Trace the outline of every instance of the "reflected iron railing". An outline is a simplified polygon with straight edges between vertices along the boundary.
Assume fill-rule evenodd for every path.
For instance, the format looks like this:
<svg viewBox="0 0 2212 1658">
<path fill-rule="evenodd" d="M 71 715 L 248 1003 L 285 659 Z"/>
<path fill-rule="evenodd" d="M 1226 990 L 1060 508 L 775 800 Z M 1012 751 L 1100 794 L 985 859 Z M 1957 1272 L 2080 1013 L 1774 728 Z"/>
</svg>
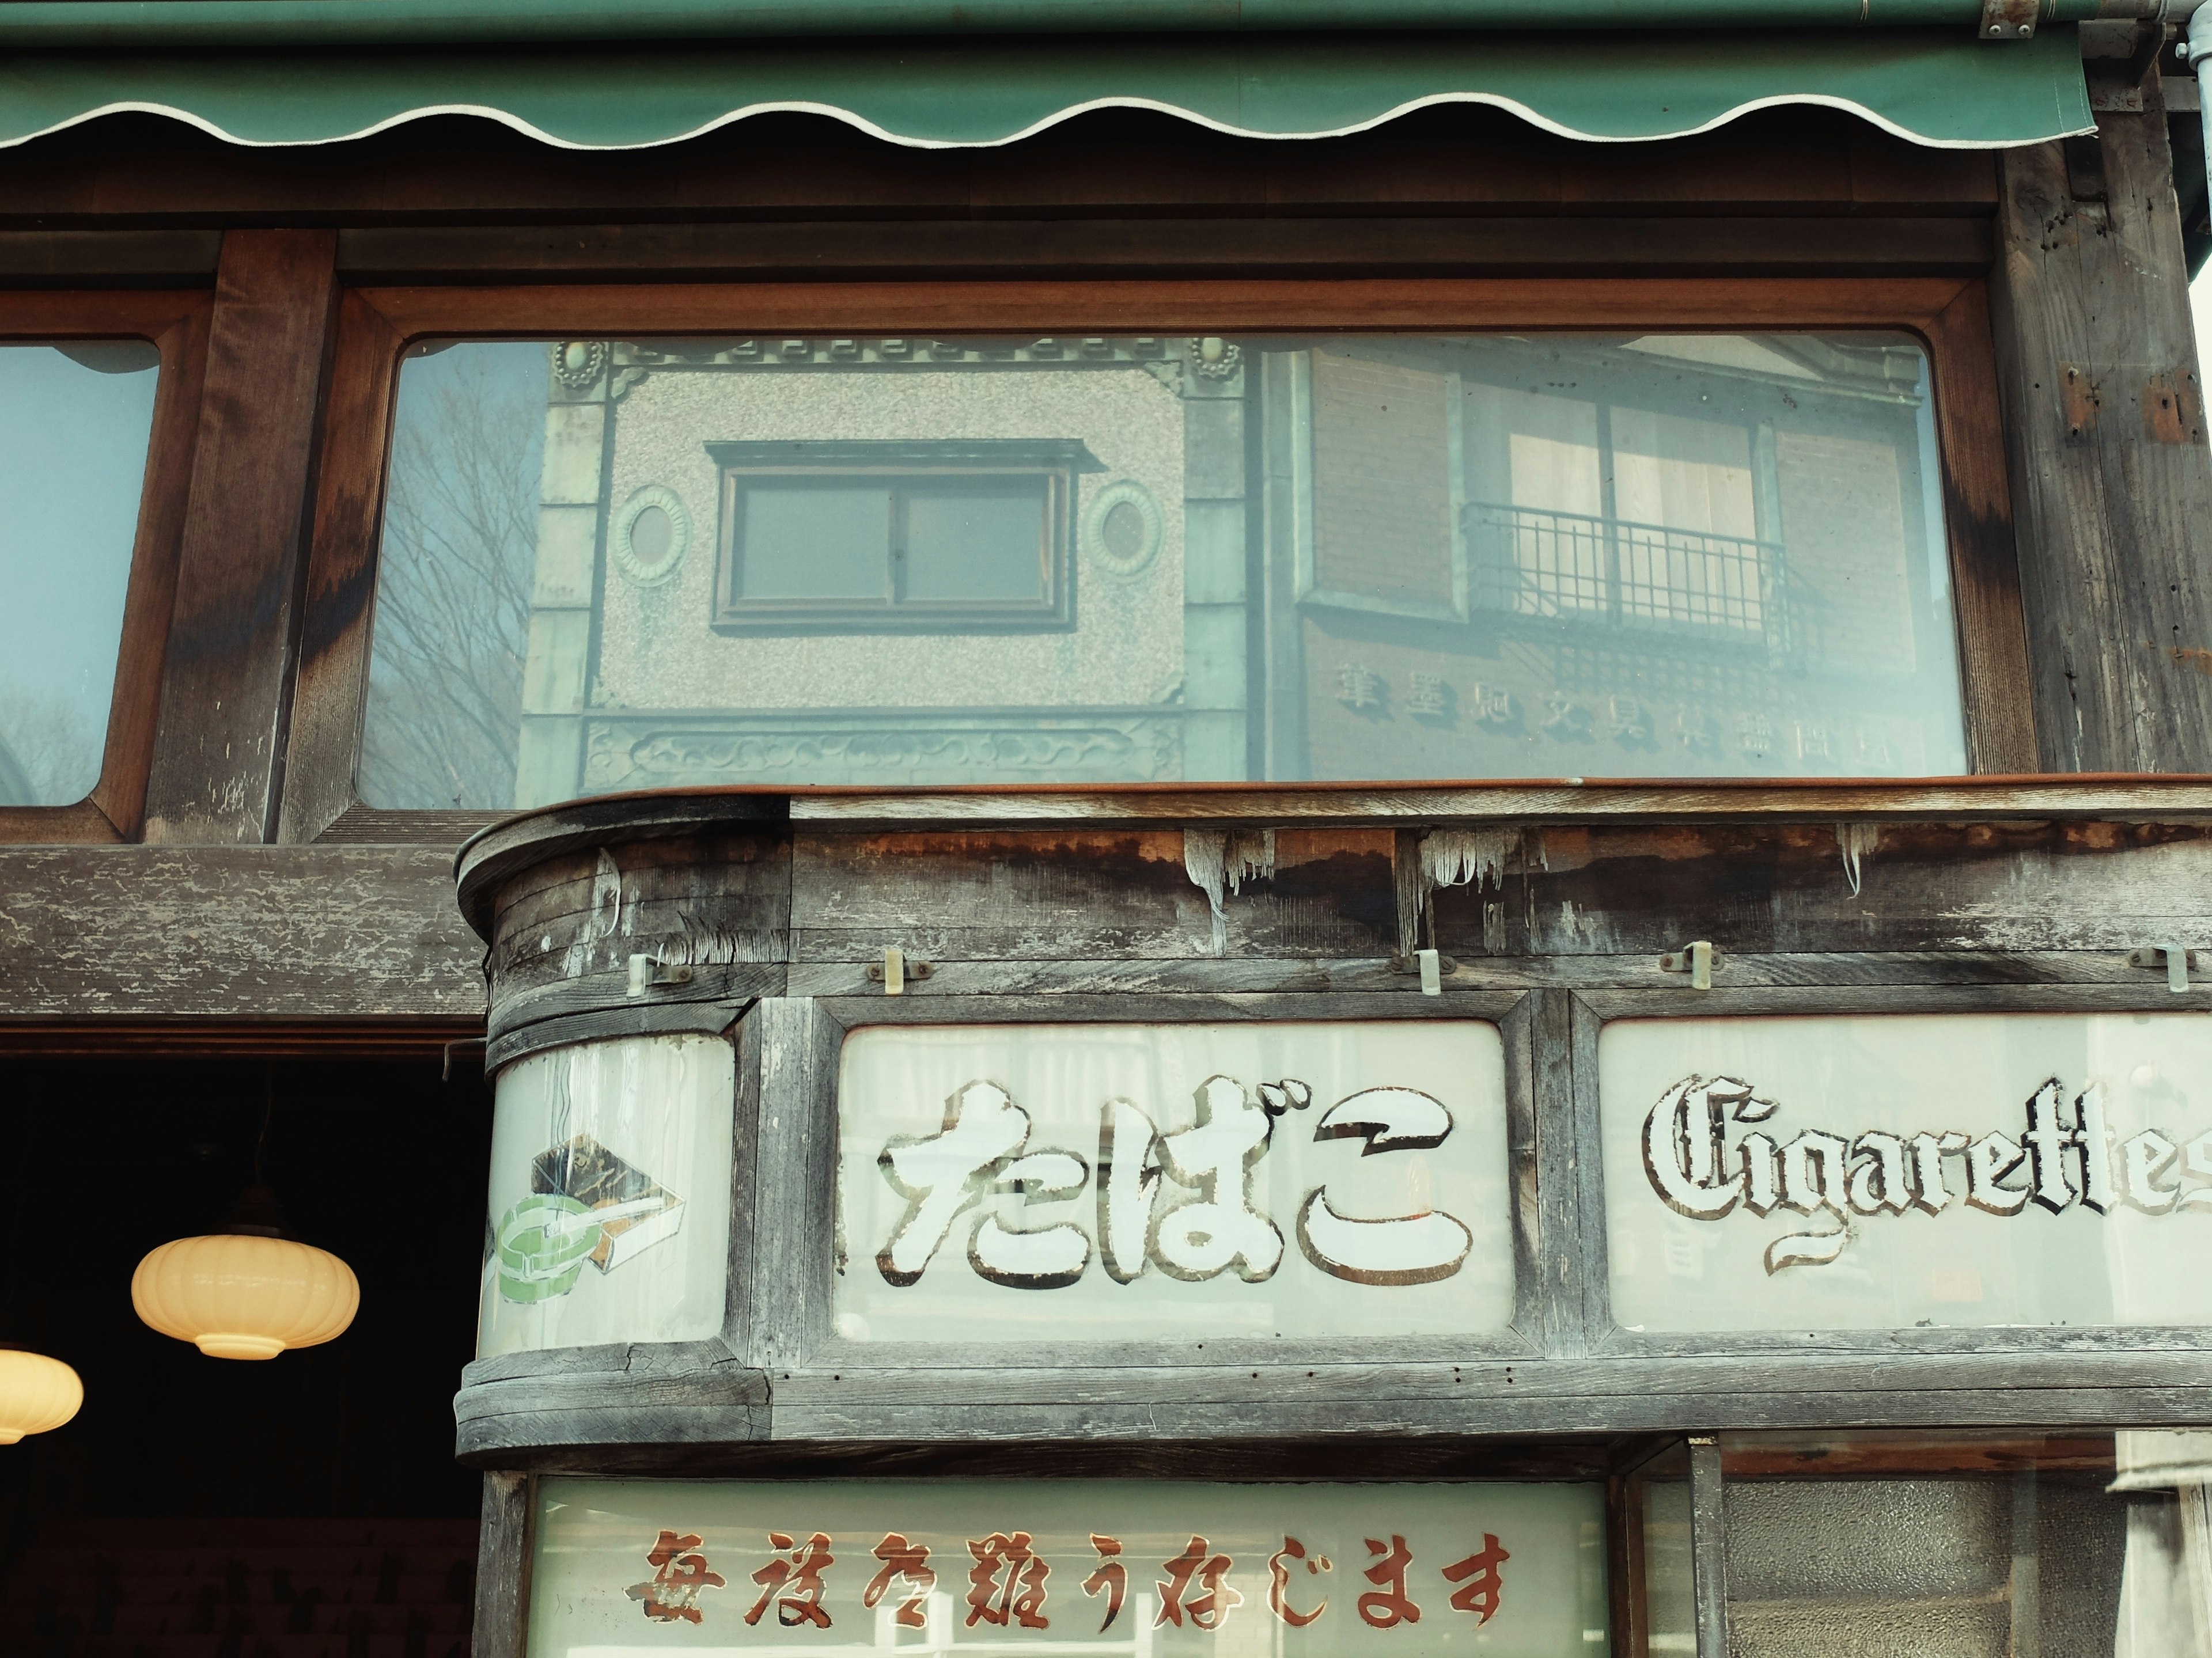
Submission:
<svg viewBox="0 0 2212 1658">
<path fill-rule="evenodd" d="M 1692 635 L 1761 645 L 1775 654 L 1792 647 L 1782 546 L 1768 541 L 1576 513 L 1476 501 L 1464 508 L 1474 606 L 1481 610 L 1632 631 Z"/>
</svg>

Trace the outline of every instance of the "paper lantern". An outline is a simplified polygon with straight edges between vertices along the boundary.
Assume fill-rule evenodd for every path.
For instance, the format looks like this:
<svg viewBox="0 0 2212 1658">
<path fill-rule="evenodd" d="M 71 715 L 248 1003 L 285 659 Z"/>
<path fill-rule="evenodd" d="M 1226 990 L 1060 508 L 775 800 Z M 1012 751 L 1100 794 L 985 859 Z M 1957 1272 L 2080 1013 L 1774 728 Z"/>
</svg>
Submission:
<svg viewBox="0 0 2212 1658">
<path fill-rule="evenodd" d="M 0 1347 L 0 1444 L 14 1444 L 26 1435 L 52 1430 L 70 1421 L 81 1408 L 83 1394 L 81 1381 L 71 1367 L 54 1358 L 24 1350 Z"/>
<path fill-rule="evenodd" d="M 358 1279 L 344 1261 L 326 1251 L 283 1237 L 240 1231 L 177 1240 L 156 1248 L 141 1261 L 131 1281 L 132 1303 L 142 1320 L 158 1332 L 193 1343 L 209 1357 L 268 1360 L 284 1350 L 325 1343 L 348 1328 L 359 1305 Z"/>
</svg>

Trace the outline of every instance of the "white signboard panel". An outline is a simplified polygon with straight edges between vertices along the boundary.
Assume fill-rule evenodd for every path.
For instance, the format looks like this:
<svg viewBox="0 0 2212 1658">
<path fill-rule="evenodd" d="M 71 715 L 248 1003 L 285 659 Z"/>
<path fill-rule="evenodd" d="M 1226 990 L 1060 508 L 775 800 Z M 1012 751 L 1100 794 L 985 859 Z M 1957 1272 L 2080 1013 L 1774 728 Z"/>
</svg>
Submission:
<svg viewBox="0 0 2212 1658">
<path fill-rule="evenodd" d="M 1513 1292 L 1503 1044 L 1495 1025 L 1468 1021 L 871 1027 L 847 1037 L 839 1075 L 841 1260 L 835 1297 L 840 1335 L 875 1341 L 1340 1338 L 1497 1331 L 1511 1321 Z"/>
<path fill-rule="evenodd" d="M 1613 1021 L 1598 1042 L 1613 1313 L 1624 1327 L 1658 1331 L 1893 1329 L 1931 1327 L 2212 1324 L 2212 1016 L 2181 1014 L 1937 1015 Z"/>
<path fill-rule="evenodd" d="M 860 1658 L 865 1655 L 1125 1658 L 1557 1658 L 1603 1650 L 1606 1631 L 1602 1493 L 1593 1485 L 1486 1484 L 1234 1485 L 1155 1480 L 962 1480 L 750 1483 L 552 1479 L 541 1484 L 527 1648 L 532 1658 L 641 1658 L 664 1652 L 746 1658 Z"/>
<path fill-rule="evenodd" d="M 559 1048 L 529 1056 L 503 1069 L 496 1084 L 488 1231 L 480 1296 L 479 1357 L 542 1347 L 705 1339 L 719 1333 L 724 1321 L 732 1157 L 734 1051 L 728 1041 L 691 1034 L 622 1038 Z"/>
</svg>

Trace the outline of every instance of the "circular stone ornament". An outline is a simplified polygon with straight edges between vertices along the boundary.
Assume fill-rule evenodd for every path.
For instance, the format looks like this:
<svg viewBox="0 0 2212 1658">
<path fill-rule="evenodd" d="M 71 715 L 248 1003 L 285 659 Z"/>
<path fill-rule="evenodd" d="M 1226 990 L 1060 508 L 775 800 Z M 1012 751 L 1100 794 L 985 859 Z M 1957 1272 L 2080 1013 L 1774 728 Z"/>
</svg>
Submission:
<svg viewBox="0 0 2212 1658">
<path fill-rule="evenodd" d="M 1164 514 L 1151 493 L 1143 484 L 1129 478 L 1106 484 L 1094 495 L 1083 517 L 1083 543 L 1088 558 L 1109 574 L 1128 579 L 1143 572 L 1157 556 L 1164 534 Z"/>
<path fill-rule="evenodd" d="M 612 554 L 617 566 L 632 584 L 646 587 L 665 582 L 678 572 L 686 551 L 690 531 L 688 514 L 678 495 L 661 485 L 647 485 L 635 491 L 617 512 L 611 525 Z"/>
<path fill-rule="evenodd" d="M 1192 337 L 1188 341 L 1187 362 L 1198 375 L 1207 379 L 1225 380 L 1236 373 L 1241 362 L 1241 345 L 1218 337 Z"/>
<path fill-rule="evenodd" d="M 551 348 L 552 370 L 555 380 L 568 391 L 580 392 L 593 388 L 607 365 L 610 349 L 605 342 L 569 341 L 556 343 Z"/>
</svg>

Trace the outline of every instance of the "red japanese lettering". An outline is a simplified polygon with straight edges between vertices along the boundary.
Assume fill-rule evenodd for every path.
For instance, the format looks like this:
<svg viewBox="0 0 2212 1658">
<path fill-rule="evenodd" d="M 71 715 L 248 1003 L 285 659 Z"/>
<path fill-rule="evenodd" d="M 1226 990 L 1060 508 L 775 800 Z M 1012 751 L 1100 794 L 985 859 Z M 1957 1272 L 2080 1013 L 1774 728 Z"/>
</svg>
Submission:
<svg viewBox="0 0 2212 1658">
<path fill-rule="evenodd" d="M 1288 1603 L 1287 1594 L 1291 1573 L 1288 1562 L 1300 1562 L 1310 1576 L 1332 1569 L 1332 1564 L 1326 1556 L 1309 1556 L 1300 1540 L 1285 1535 L 1283 1547 L 1270 1558 L 1269 1609 L 1285 1623 L 1298 1629 L 1311 1625 L 1328 1607 L 1326 1596 L 1309 1612 L 1299 1612 Z"/>
<path fill-rule="evenodd" d="M 927 1627 L 925 1600 L 937 1581 L 935 1571 L 926 1564 L 930 1552 L 927 1545 L 910 1543 L 902 1534 L 888 1533 L 872 1552 L 883 1565 L 863 1591 L 863 1606 L 872 1609 L 879 1603 L 895 1582 L 903 1579 L 910 1592 L 896 1610 L 894 1621 L 899 1625 L 914 1628 Z"/>
<path fill-rule="evenodd" d="M 1382 1557 L 1365 1569 L 1364 1576 L 1378 1588 L 1358 1597 L 1358 1610 L 1363 1619 L 1376 1628 L 1391 1628 L 1401 1622 L 1418 1623 L 1421 1612 L 1406 1592 L 1405 1577 L 1413 1558 L 1401 1536 L 1393 1534 L 1388 1546 L 1376 1539 L 1364 1540 L 1370 1554 Z"/>
<path fill-rule="evenodd" d="M 1230 1556 L 1210 1553 L 1206 1538 L 1193 1534 L 1184 1552 L 1163 1564 L 1169 1578 L 1158 1583 L 1162 1602 L 1153 1626 L 1171 1624 L 1181 1628 L 1187 1615 L 1191 1625 L 1204 1631 L 1218 1628 L 1231 1609 L 1243 1603 L 1242 1593 L 1222 1581 L 1233 1564 Z M 1194 1581 L 1203 1593 L 1194 1595 L 1189 1593 Z"/>
<path fill-rule="evenodd" d="M 1100 1558 L 1098 1564 L 1082 1585 L 1085 1595 L 1094 1598 L 1103 1591 L 1108 1596 L 1106 1613 L 1099 1629 L 1102 1634 L 1113 1625 L 1124 1602 L 1127 1584 L 1127 1570 L 1119 1558 L 1123 1546 L 1118 1539 L 1093 1533 L 1090 1539 Z"/>
<path fill-rule="evenodd" d="M 672 1622 L 679 1619 L 698 1624 L 703 1621 L 696 1600 L 703 1588 L 724 1587 L 726 1580 L 711 1570 L 701 1549 L 702 1536 L 663 1529 L 647 1558 L 655 1570 L 650 1580 L 626 1587 L 626 1596 L 641 1602 L 644 1614 L 655 1621 Z"/>
<path fill-rule="evenodd" d="M 1010 1534 L 995 1533 L 982 1540 L 969 1540 L 967 1546 L 976 1562 L 969 1573 L 968 1614 L 964 1626 L 974 1628 L 979 1620 L 1003 1627 L 1012 1622 L 1030 1629 L 1047 1629 L 1049 1621 L 1042 1615 L 1050 1566 L 1033 1551 L 1031 1535 L 1024 1531 Z"/>
<path fill-rule="evenodd" d="M 829 1550 L 831 1539 L 823 1533 L 815 1533 L 804 1546 L 795 1546 L 791 1537 L 771 1532 L 769 1539 L 773 1548 L 788 1552 L 789 1558 L 776 1558 L 751 1575 L 754 1582 L 763 1585 L 763 1593 L 743 1619 L 749 1625 L 757 1625 L 772 1600 L 776 1604 L 778 1623 L 787 1628 L 806 1623 L 824 1629 L 830 1627 L 832 1618 L 821 1602 L 824 1590 L 821 1573 L 836 1560 Z"/>
<path fill-rule="evenodd" d="M 1494 1534 L 1484 1533 L 1482 1551 L 1442 1569 L 1442 1576 L 1449 1582 L 1463 1585 L 1450 1595 L 1450 1605 L 1457 1610 L 1476 1613 L 1480 1623 L 1487 1623 L 1498 1608 L 1502 1596 L 1502 1564 L 1511 1558 Z"/>
</svg>

